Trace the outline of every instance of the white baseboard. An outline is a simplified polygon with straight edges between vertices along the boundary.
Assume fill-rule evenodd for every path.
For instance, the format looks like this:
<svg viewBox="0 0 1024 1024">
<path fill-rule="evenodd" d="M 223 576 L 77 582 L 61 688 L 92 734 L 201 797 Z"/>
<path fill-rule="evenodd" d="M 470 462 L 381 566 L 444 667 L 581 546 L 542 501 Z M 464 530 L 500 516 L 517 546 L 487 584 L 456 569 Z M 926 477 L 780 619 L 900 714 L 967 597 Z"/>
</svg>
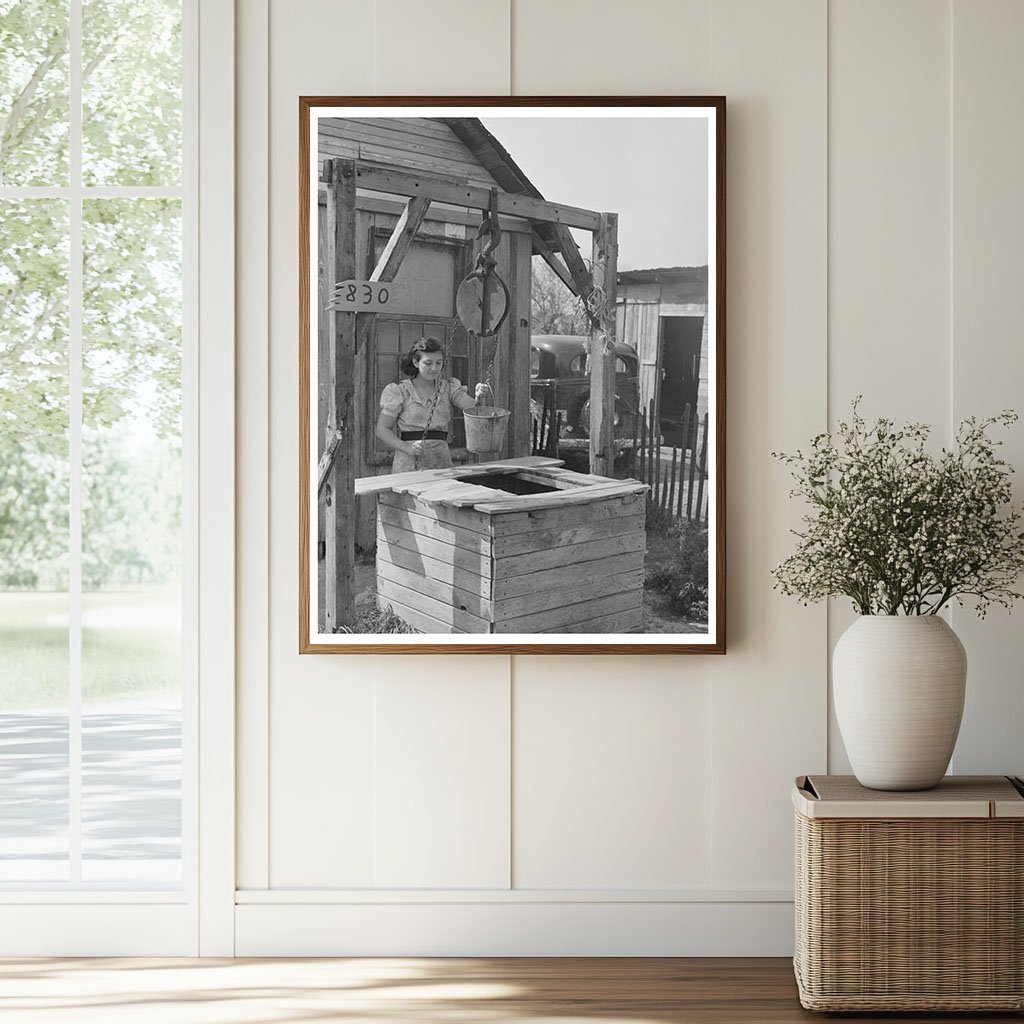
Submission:
<svg viewBox="0 0 1024 1024">
<path fill-rule="evenodd" d="M 768 898 L 765 902 L 679 902 L 563 902 L 516 901 L 372 903 L 364 902 L 296 903 L 240 902 L 236 909 L 236 956 L 791 956 L 793 951 L 793 903 Z"/>
<path fill-rule="evenodd" d="M 0 905 L 0 957 L 79 957 L 196 956 L 198 952 L 196 914 L 189 905 L 155 905 L 110 903 L 100 894 L 93 896 L 93 903 L 56 904 L 45 900 L 34 904 L 25 899 Z"/>
</svg>

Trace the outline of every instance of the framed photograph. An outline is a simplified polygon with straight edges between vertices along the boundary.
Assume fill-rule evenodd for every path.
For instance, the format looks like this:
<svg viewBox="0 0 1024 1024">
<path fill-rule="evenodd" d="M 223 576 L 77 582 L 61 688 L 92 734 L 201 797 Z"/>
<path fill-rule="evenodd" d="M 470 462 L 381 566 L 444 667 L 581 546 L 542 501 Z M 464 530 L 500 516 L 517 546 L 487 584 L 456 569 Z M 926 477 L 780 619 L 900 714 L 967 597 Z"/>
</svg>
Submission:
<svg viewBox="0 0 1024 1024">
<path fill-rule="evenodd" d="M 300 651 L 304 653 L 724 653 L 725 647 L 725 359 L 725 102 L 723 98 L 302 97 L 299 104 L 300 214 Z"/>
</svg>

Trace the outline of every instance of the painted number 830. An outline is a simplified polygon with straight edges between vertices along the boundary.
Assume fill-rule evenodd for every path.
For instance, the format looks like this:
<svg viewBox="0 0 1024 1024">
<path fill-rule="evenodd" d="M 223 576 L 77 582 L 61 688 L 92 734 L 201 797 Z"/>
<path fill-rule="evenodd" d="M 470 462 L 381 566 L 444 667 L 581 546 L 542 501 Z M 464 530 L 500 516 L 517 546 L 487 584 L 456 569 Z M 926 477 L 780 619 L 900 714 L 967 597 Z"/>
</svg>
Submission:
<svg viewBox="0 0 1024 1024">
<path fill-rule="evenodd" d="M 387 308 L 392 297 L 393 287 L 388 283 L 354 280 L 343 280 L 336 285 L 332 306 L 335 310 L 362 312 L 378 312 Z"/>
</svg>

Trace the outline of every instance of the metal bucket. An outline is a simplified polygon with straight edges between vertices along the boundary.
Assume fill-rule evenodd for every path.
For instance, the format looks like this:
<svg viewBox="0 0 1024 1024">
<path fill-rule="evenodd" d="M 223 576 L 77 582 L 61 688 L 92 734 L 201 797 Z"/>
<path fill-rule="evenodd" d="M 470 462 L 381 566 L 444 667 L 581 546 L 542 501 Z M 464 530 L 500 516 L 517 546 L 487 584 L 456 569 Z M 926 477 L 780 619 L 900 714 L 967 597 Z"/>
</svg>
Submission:
<svg viewBox="0 0 1024 1024">
<path fill-rule="evenodd" d="M 502 408 L 477 406 L 465 409 L 464 413 L 467 447 L 469 451 L 479 454 L 492 454 L 500 452 L 505 440 L 510 412 Z"/>
</svg>

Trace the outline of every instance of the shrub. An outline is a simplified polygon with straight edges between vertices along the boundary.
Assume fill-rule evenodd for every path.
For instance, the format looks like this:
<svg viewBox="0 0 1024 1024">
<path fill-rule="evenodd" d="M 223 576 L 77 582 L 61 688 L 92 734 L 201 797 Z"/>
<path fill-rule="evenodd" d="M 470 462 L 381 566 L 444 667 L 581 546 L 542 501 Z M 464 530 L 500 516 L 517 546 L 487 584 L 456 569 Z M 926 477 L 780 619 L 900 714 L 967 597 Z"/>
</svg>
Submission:
<svg viewBox="0 0 1024 1024">
<path fill-rule="evenodd" d="M 350 634 L 411 634 L 419 632 L 397 615 L 390 606 L 382 610 L 374 608 L 357 615 L 355 625 L 351 627 L 339 626 L 335 632 Z"/>
<path fill-rule="evenodd" d="M 668 595 L 672 609 L 683 617 L 706 622 L 708 611 L 708 530 L 701 523 L 685 519 L 673 520 L 660 510 L 648 513 L 649 533 L 649 553 L 645 584 L 648 588 Z"/>
</svg>

